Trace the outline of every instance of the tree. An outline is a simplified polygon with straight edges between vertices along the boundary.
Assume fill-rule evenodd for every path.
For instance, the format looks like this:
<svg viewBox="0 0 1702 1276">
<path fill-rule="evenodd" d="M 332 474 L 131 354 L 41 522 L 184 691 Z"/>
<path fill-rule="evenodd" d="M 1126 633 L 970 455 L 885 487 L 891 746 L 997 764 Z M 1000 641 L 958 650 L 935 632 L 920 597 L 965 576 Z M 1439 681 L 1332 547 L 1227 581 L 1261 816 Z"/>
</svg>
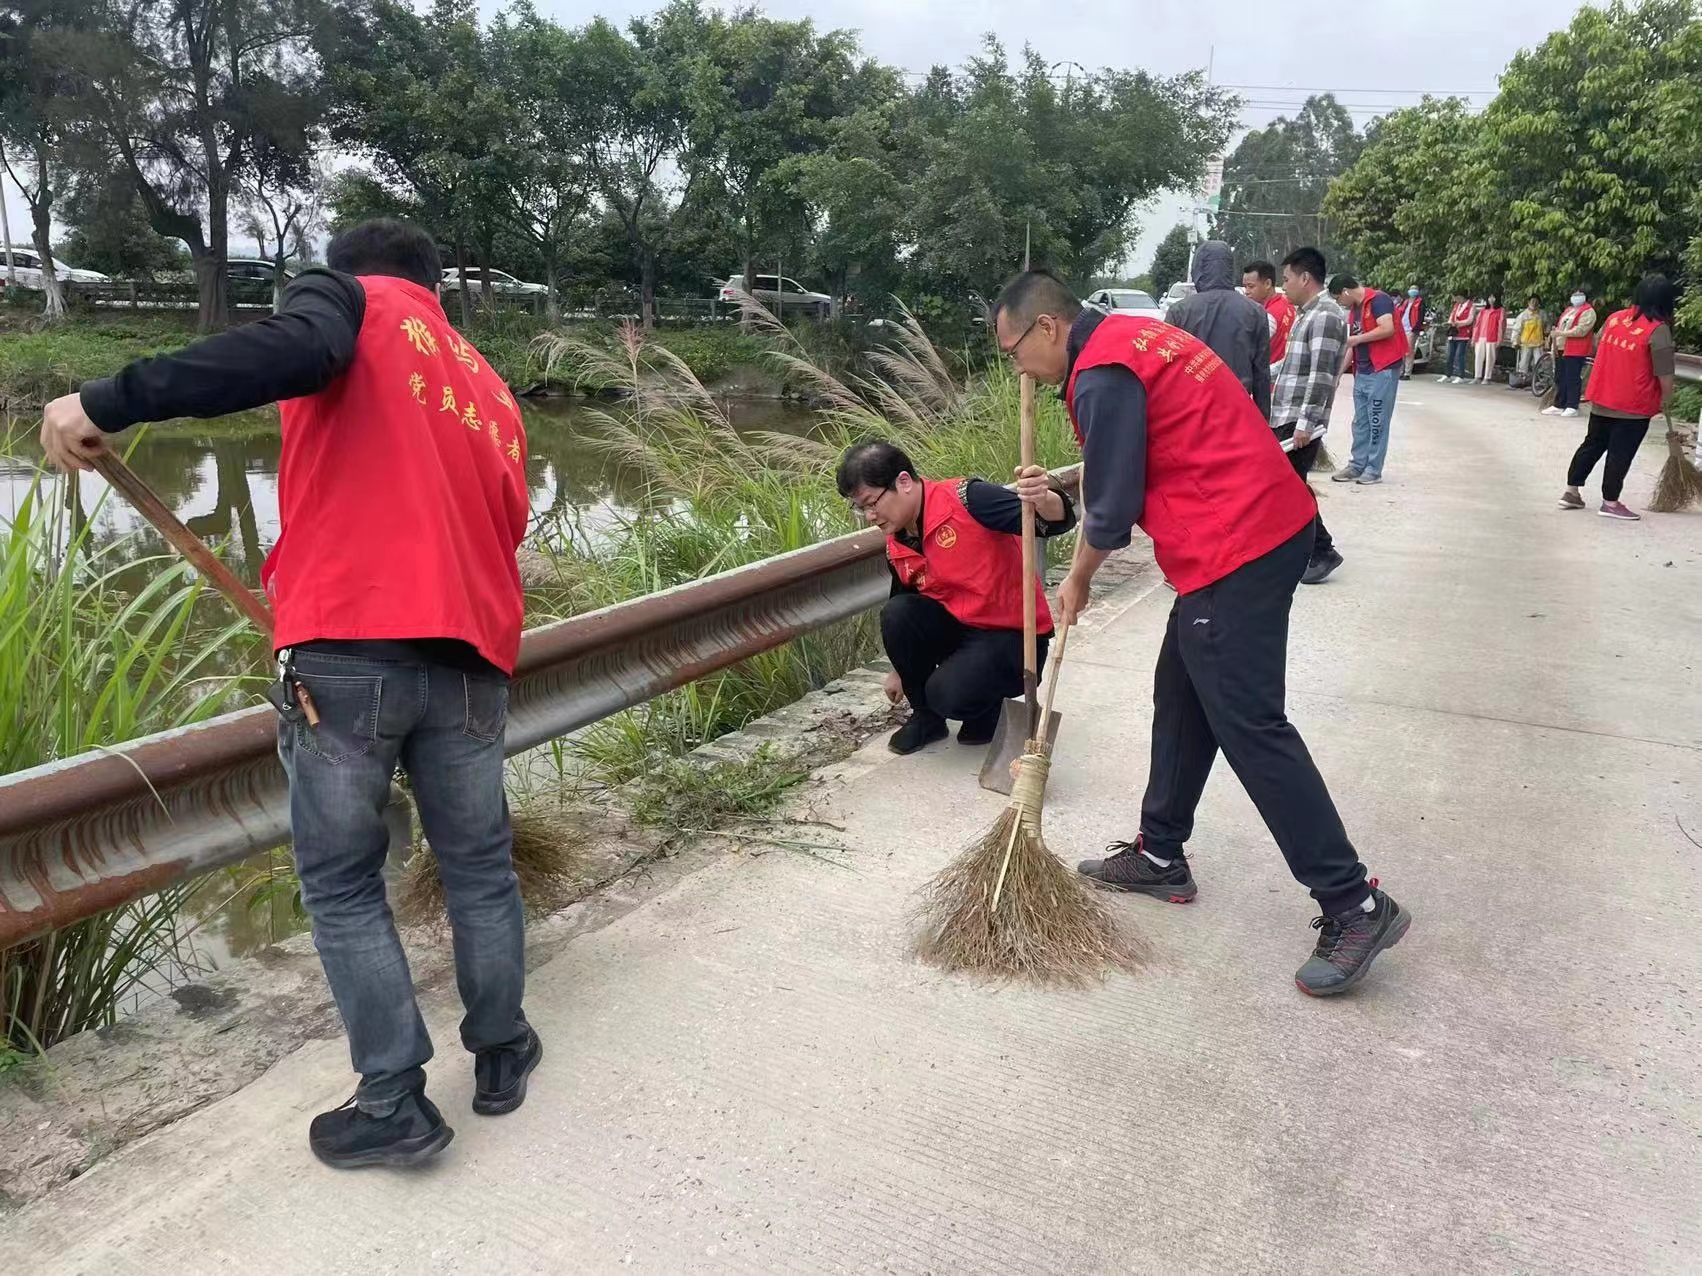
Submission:
<svg viewBox="0 0 1702 1276">
<path fill-rule="evenodd" d="M 1310 97 L 1294 118 L 1279 117 L 1264 129 L 1250 131 L 1225 160 L 1221 206 L 1214 225 L 1214 236 L 1231 244 L 1239 261 L 1262 259 L 1277 261 L 1294 248 L 1308 244 L 1321 249 L 1333 267 L 1352 268 L 1321 210 L 1330 182 L 1354 162 L 1364 143 L 1349 113 L 1329 94 Z"/>
<path fill-rule="evenodd" d="M 1191 255 L 1193 236 L 1187 224 L 1177 224 L 1158 245 L 1148 272 L 1155 297 L 1162 301 L 1172 283 L 1185 279 Z"/>
<path fill-rule="evenodd" d="M 293 120 L 312 113 L 318 100 L 317 71 L 306 42 L 315 20 L 308 0 L 129 0 L 105 0 L 98 8 L 101 36 L 83 47 L 77 107 L 104 159 L 135 186 L 156 232 L 187 243 L 198 279 L 198 327 L 205 332 L 228 323 L 226 262 L 231 198 L 255 146 L 271 134 L 280 108 Z"/>
<path fill-rule="evenodd" d="M 74 173 L 58 218 L 70 229 L 61 247 L 60 257 L 78 266 L 128 278 L 149 278 L 163 272 L 187 270 L 191 264 L 187 253 L 179 242 L 158 235 L 153 229 L 133 187 L 110 181 L 107 174 Z"/>
<path fill-rule="evenodd" d="M 242 228 L 256 239 L 258 255 L 273 262 L 273 310 L 280 310 L 287 266 L 294 259 L 307 257 L 312 235 L 324 227 L 323 194 L 328 186 L 320 165 L 309 157 L 280 152 L 268 146 L 256 149 L 252 169 L 242 187 Z"/>
</svg>

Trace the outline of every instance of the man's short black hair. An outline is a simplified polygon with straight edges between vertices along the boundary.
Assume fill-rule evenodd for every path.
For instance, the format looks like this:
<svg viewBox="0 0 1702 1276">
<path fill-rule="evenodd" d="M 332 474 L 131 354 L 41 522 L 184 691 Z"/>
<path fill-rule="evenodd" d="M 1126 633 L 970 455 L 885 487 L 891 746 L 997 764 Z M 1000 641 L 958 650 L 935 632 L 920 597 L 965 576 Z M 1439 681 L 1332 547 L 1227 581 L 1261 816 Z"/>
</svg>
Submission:
<svg viewBox="0 0 1702 1276">
<path fill-rule="evenodd" d="M 1073 321 L 1081 312 L 1082 304 L 1069 287 L 1047 269 L 1027 270 L 1011 279 L 1002 289 L 992 308 L 992 321 L 996 323 L 999 315 L 1008 309 L 1013 315 L 1012 323 L 1029 324 L 1040 314 L 1052 314 L 1065 321 Z"/>
<path fill-rule="evenodd" d="M 1338 297 L 1346 291 L 1358 288 L 1360 283 L 1350 274 L 1340 273 L 1329 281 L 1328 289 L 1332 297 Z"/>
<path fill-rule="evenodd" d="M 843 455 L 837 469 L 836 484 L 840 496 L 850 498 L 862 487 L 884 490 L 895 487 L 899 474 L 908 473 L 914 480 L 920 478 L 915 465 L 903 450 L 887 440 L 870 440 L 850 446 Z"/>
<path fill-rule="evenodd" d="M 1276 267 L 1270 262 L 1262 259 L 1250 262 L 1244 265 L 1242 269 L 1243 276 L 1249 273 L 1254 273 L 1263 281 L 1274 284 L 1276 280 Z"/>
<path fill-rule="evenodd" d="M 1304 246 L 1289 253 L 1283 260 L 1282 265 L 1291 268 L 1295 273 L 1309 275 L 1316 283 L 1323 284 L 1327 277 L 1327 269 L 1324 255 L 1316 247 Z"/>
<path fill-rule="evenodd" d="M 356 224 L 334 236 L 327 251 L 327 264 L 331 269 L 353 275 L 381 275 L 398 277 L 428 288 L 435 288 L 442 280 L 443 270 L 436 244 L 428 232 L 410 223 L 388 218 L 376 218 Z"/>
</svg>

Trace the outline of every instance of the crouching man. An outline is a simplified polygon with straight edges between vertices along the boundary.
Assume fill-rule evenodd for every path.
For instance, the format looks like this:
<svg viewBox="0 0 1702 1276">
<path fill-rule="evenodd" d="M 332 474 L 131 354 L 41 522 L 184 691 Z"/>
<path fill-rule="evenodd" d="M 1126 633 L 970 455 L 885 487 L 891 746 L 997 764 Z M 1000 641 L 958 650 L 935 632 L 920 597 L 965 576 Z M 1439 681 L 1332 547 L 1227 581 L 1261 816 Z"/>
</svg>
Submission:
<svg viewBox="0 0 1702 1276">
<path fill-rule="evenodd" d="M 842 458 L 837 471 L 837 491 L 850 501 L 853 512 L 885 532 L 893 587 L 881 617 L 883 645 L 894 670 L 886 682 L 890 700 L 908 699 L 913 715 L 888 741 L 893 752 L 906 755 L 947 736 L 947 720 L 960 721 L 959 742 L 985 746 L 995 734 L 1003 699 L 1023 694 L 1021 510 L 1024 502 L 1034 507 L 1038 536 L 1067 534 L 1076 525 L 1075 509 L 1040 466 L 1018 471 L 1015 491 L 978 478 L 923 480 L 908 455 L 888 441 L 871 441 L 851 447 Z M 1038 663 L 1043 670 L 1053 620 L 1037 581 Z"/>
</svg>

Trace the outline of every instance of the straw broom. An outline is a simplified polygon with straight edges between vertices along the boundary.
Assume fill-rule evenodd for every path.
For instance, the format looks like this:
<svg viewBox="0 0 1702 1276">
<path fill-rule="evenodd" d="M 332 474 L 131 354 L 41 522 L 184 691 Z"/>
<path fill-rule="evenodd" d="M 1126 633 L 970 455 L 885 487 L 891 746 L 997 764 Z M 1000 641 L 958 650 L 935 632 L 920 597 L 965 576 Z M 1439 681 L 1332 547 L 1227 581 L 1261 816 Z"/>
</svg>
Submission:
<svg viewBox="0 0 1702 1276">
<path fill-rule="evenodd" d="M 1134 970 L 1147 960 L 1146 946 L 1124 934 L 1102 902 L 1046 847 L 1040 822 L 1052 746 L 1038 727 L 1049 720 L 1070 628 L 1066 623 L 1058 635 L 1044 711 L 1040 710 L 1037 697 L 1035 591 L 1037 573 L 1033 508 L 1023 507 L 1023 579 L 1025 614 L 1025 692 L 1029 707 L 1029 731 L 1008 806 L 991 828 L 924 887 L 916 915 L 920 925 L 916 952 L 925 961 L 942 968 L 1000 978 L 1021 977 L 1044 983 L 1080 985 L 1111 968 Z M 1032 464 L 1034 408 L 1033 380 L 1022 377 L 1022 452 L 1024 466 Z"/>
<path fill-rule="evenodd" d="M 1676 428 L 1668 415 L 1662 413 L 1667 426 L 1666 438 L 1668 455 L 1658 478 L 1653 496 L 1647 508 L 1653 512 L 1678 512 L 1686 509 L 1702 497 L 1702 473 L 1686 454 L 1686 445 L 1694 442 L 1688 432 Z"/>
</svg>

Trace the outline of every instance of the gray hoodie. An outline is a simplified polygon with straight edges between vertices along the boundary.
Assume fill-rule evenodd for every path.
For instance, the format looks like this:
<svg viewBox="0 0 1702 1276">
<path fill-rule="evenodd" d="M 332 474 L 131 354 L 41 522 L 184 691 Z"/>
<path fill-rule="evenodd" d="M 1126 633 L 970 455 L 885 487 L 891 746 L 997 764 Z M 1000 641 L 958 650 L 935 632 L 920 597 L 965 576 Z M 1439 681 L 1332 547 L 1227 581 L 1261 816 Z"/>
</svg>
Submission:
<svg viewBox="0 0 1702 1276">
<path fill-rule="evenodd" d="M 1199 338 L 1223 359 L 1268 420 L 1270 410 L 1269 317 L 1263 306 L 1235 290 L 1232 248 L 1223 241 L 1207 240 L 1196 248 L 1192 273 L 1197 292 L 1176 302 L 1167 313 L 1167 321 Z"/>
</svg>

